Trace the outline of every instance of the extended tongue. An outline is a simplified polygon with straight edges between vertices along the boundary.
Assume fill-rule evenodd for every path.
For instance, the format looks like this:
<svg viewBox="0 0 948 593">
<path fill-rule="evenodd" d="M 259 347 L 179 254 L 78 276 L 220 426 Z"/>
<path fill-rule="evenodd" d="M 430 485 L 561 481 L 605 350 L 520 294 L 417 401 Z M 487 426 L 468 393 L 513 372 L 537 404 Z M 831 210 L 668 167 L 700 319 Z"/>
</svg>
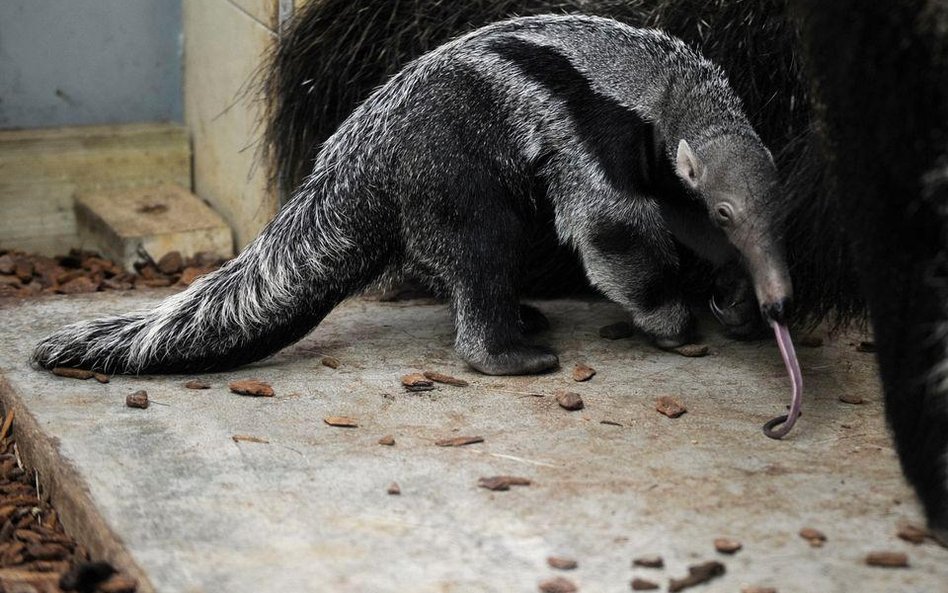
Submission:
<svg viewBox="0 0 948 593">
<path fill-rule="evenodd" d="M 781 354 L 792 384 L 792 399 L 789 413 L 772 419 L 763 426 L 763 432 L 768 438 L 780 439 L 790 432 L 801 413 L 803 390 L 802 377 L 799 364 L 789 332 L 785 325 L 771 321 L 771 325 L 774 331 Z"/>
</svg>

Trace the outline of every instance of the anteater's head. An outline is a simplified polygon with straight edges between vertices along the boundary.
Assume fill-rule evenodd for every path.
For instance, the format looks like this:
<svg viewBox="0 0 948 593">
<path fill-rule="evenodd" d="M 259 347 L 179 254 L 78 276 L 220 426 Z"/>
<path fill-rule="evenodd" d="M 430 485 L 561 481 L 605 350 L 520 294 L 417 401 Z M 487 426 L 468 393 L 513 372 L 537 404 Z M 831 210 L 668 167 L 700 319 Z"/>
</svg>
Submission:
<svg viewBox="0 0 948 593">
<path fill-rule="evenodd" d="M 699 193 L 706 203 L 711 220 L 721 229 L 740 254 L 750 274 L 762 314 L 768 322 L 785 323 L 789 315 L 792 298 L 792 287 L 782 243 L 777 233 L 774 193 L 778 190 L 777 173 L 772 156 L 756 136 L 744 135 L 723 135 L 693 148 L 683 139 L 677 147 L 676 172 L 686 184 Z"/>
</svg>

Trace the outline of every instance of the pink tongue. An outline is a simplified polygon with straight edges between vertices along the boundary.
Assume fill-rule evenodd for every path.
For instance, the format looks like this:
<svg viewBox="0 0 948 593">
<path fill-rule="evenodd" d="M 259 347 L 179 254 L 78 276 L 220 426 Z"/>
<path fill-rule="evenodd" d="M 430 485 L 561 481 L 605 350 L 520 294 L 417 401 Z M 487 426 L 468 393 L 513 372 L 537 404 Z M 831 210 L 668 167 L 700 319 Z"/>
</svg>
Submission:
<svg viewBox="0 0 948 593">
<path fill-rule="evenodd" d="M 780 439 L 790 432 L 801 412 L 803 388 L 801 372 L 792 341 L 786 326 L 775 322 L 771 322 L 783 360 L 792 383 L 792 399 L 789 414 L 777 417 L 767 422 L 763 427 L 764 435 L 774 439 Z"/>
</svg>

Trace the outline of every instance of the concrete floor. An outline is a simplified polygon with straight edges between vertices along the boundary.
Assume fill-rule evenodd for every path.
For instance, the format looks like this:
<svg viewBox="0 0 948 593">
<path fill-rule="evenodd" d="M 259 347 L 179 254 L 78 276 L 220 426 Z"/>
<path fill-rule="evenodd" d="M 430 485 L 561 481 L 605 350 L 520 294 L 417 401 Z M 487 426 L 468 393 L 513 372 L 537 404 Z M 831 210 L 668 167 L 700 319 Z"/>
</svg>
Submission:
<svg viewBox="0 0 948 593">
<path fill-rule="evenodd" d="M 65 322 L 149 306 L 167 292 L 135 292 L 0 303 L 0 397 L 17 412 L 19 438 L 73 529 L 95 549 L 146 578 L 145 589 L 166 592 L 376 592 L 453 593 L 537 591 L 537 582 L 557 573 L 544 562 L 551 553 L 577 558 L 579 569 L 565 574 L 585 592 L 626 592 L 633 575 L 661 582 L 686 574 L 687 565 L 716 557 L 727 565 L 727 575 L 694 591 L 739 591 L 743 585 L 769 585 L 788 592 L 948 592 L 948 551 L 930 542 L 916 547 L 894 537 L 900 521 L 922 522 L 918 505 L 901 477 L 884 422 L 872 355 L 855 352 L 848 335 L 815 349 L 800 349 L 806 387 L 805 413 L 790 437 L 780 443 L 763 437 L 760 426 L 788 403 L 789 388 L 775 344 L 729 342 L 709 323 L 704 324 L 711 355 L 692 359 L 653 350 L 640 339 L 610 341 L 598 337 L 598 327 L 623 319 L 621 311 L 610 303 L 569 301 L 539 303 L 555 326 L 542 340 L 560 351 L 562 370 L 542 377 L 499 378 L 474 375 L 453 355 L 451 322 L 445 307 L 425 302 L 387 303 L 353 300 L 338 309 L 306 339 L 269 360 L 235 372 L 204 376 L 214 387 L 203 392 L 182 388 L 186 377 L 114 377 L 109 384 L 61 378 L 29 368 L 28 353 L 39 337 Z M 470 387 L 406 394 L 398 381 L 401 374 L 431 368 L 470 380 Z M 276 398 L 246 398 L 228 393 L 227 381 L 253 376 L 272 383 Z M 535 480 L 532 486 L 494 493 L 477 487 L 478 477 L 509 473 Z M 907 551 L 911 569 L 868 568 L 862 558 L 871 550 Z M 548 394 L 563 386 L 582 393 L 587 408 L 578 412 L 562 411 Z M 655 412 L 654 399 L 672 393 L 684 401 L 689 412 L 674 421 Z M 711 540 L 722 535 L 742 540 L 744 549 L 731 558 L 715 553 Z M 436 447 L 436 439 L 460 435 L 482 435 L 486 442 L 459 448 Z M 796 534 L 804 525 L 818 528 L 829 536 L 823 549 L 812 548 Z M 665 570 L 632 569 L 630 559 L 643 554 L 662 554 Z M 599 371 L 589 383 L 575 384 L 568 374 L 576 362 L 586 362 Z M 146 388 L 154 404 L 147 410 L 125 408 L 125 395 Z M 333 428 L 321 421 L 328 414 L 357 417 L 358 429 Z M 861 394 L 867 402 L 859 407 L 837 401 L 841 392 Z M 264 437 L 270 444 L 233 442 L 235 433 Z M 332 355 L 343 363 L 336 371 L 320 364 L 320 355 Z M 394 448 L 375 444 L 386 433 L 396 436 Z M 401 496 L 385 494 L 393 479 L 401 485 Z"/>
</svg>

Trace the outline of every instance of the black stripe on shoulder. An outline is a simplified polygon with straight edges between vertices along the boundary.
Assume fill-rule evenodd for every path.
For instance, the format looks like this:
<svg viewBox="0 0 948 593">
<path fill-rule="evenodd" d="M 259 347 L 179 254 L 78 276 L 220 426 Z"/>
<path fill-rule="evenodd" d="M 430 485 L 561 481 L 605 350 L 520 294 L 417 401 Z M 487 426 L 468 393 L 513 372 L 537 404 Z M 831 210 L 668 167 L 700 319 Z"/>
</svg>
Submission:
<svg viewBox="0 0 948 593">
<path fill-rule="evenodd" d="M 597 92 L 586 77 L 564 55 L 553 48 L 506 35 L 490 43 L 489 48 L 498 55 L 516 65 L 528 78 L 541 85 L 567 106 L 582 143 L 594 154 L 610 183 L 618 189 L 625 191 L 651 192 L 657 167 L 662 165 L 655 162 L 655 131 L 653 125 L 612 98 Z"/>
</svg>

